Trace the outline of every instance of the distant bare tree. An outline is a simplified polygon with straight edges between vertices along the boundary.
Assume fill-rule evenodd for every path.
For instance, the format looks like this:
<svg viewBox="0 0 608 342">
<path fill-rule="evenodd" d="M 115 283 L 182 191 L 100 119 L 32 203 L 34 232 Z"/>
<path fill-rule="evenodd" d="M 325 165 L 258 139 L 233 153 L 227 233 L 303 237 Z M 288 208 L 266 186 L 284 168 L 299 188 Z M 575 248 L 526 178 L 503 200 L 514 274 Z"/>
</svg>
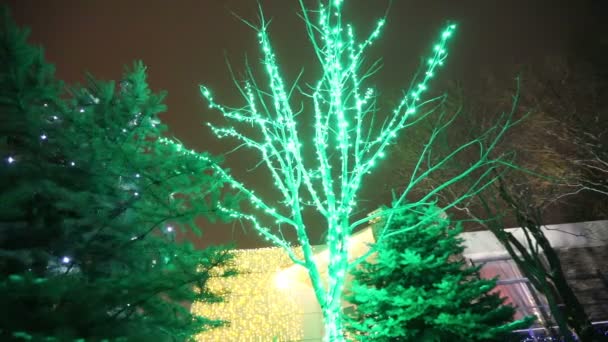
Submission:
<svg viewBox="0 0 608 342">
<path fill-rule="evenodd" d="M 608 123 L 608 77 L 595 69 L 592 65 L 570 61 L 562 57 L 548 58 L 543 67 L 529 71 L 529 101 L 534 103 L 539 109 L 547 113 L 557 123 L 558 129 L 546 132 L 554 139 L 554 144 L 570 147 L 561 156 L 575 172 L 564 176 L 562 185 L 569 189 L 558 196 L 554 200 L 560 200 L 574 194 L 589 192 L 602 197 L 608 196 Z M 603 217 L 608 216 L 608 207 L 603 200 L 594 203 L 594 213 Z"/>
<path fill-rule="evenodd" d="M 518 103 L 516 118 L 526 117 L 524 123 L 510 129 L 493 152 L 495 156 L 512 154 L 512 159 L 523 172 L 509 173 L 504 185 L 513 193 L 530 192 L 527 199 L 542 210 L 544 215 L 552 221 L 570 206 L 583 217 L 596 219 L 608 217 L 608 206 L 605 201 L 595 200 L 608 195 L 608 126 L 603 122 L 608 122 L 606 94 L 606 80 L 599 79 L 584 65 L 568 64 L 564 58 L 555 57 L 546 59 L 540 67 L 529 65 L 515 68 L 521 75 L 519 83 L 522 90 Z M 500 77 L 488 73 L 477 87 L 465 87 L 457 83 L 451 86 L 450 102 L 446 102 L 447 110 L 461 114 L 456 117 L 450 130 L 443 131 L 443 137 L 437 137 L 434 149 L 435 156 L 448 152 L 462 141 L 478 135 L 494 125 L 498 113 L 512 110 L 513 80 L 503 81 Z M 416 132 L 397 145 L 401 165 L 393 170 L 393 181 L 388 185 L 391 189 L 402 184 L 407 174 L 408 166 L 415 162 L 419 151 L 424 149 L 424 140 L 419 138 L 432 131 L 438 116 L 427 119 Z M 425 178 L 425 187 L 420 187 L 420 192 L 434 188 L 476 158 L 475 153 L 461 153 L 432 177 Z M 483 214 L 483 209 L 478 199 L 470 198 L 466 205 L 459 207 Z M 442 200 L 446 201 L 466 191 L 466 184 L 461 182 L 461 188 L 455 187 Z M 512 215 L 506 219 L 506 224 L 516 224 L 516 217 Z"/>
</svg>

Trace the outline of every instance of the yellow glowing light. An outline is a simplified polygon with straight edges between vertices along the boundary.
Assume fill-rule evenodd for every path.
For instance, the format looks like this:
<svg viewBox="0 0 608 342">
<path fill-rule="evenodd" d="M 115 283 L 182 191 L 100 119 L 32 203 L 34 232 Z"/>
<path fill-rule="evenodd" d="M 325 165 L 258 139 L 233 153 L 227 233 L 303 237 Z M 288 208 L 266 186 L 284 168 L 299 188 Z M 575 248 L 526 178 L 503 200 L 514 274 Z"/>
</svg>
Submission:
<svg viewBox="0 0 608 342">
<path fill-rule="evenodd" d="M 285 289 L 289 288 L 290 283 L 289 281 L 288 274 L 282 272 L 278 272 L 275 276 L 275 284 L 277 288 L 281 289 Z"/>
<path fill-rule="evenodd" d="M 279 247 L 235 251 L 234 267 L 242 273 L 232 278 L 214 278 L 210 283 L 211 290 L 225 294 L 226 302 L 213 304 L 205 303 L 195 303 L 192 309 L 195 313 L 211 318 L 217 318 L 230 321 L 230 326 L 211 330 L 197 336 L 195 341 L 220 341 L 224 342 L 239 341 L 320 341 L 323 335 L 321 309 L 315 299 L 311 283 L 305 268 L 294 264 L 285 251 Z M 348 261 L 368 253 L 370 244 L 375 241 L 370 227 L 355 234 L 348 241 Z M 315 262 L 323 267 L 328 264 L 329 256 L 326 246 L 314 246 Z M 294 251 L 297 257 L 301 257 L 301 249 L 295 246 Z M 322 282 L 327 285 L 327 275 L 322 273 Z"/>
<path fill-rule="evenodd" d="M 302 340 L 304 335 L 304 314 L 295 291 L 290 290 L 289 273 L 280 272 L 293 264 L 287 254 L 279 247 L 245 250 L 235 250 L 234 267 L 241 273 L 236 276 L 228 278 L 215 278 L 210 281 L 210 290 L 224 294 L 225 302 L 219 303 L 193 303 L 192 312 L 206 317 L 222 319 L 229 321 L 231 325 L 211 330 L 195 337 L 197 342 L 225 342 L 236 341 L 240 342 L 255 341 L 295 341 Z M 295 249 L 296 253 L 301 257 L 300 249 Z"/>
</svg>

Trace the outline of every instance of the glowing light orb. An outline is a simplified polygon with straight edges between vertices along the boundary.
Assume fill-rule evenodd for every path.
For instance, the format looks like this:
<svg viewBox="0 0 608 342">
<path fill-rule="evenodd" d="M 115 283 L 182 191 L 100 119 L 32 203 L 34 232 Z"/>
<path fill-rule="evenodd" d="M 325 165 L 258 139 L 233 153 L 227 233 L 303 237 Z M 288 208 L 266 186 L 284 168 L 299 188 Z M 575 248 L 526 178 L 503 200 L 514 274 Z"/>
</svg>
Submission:
<svg viewBox="0 0 608 342">
<path fill-rule="evenodd" d="M 289 288 L 290 284 L 290 280 L 285 272 L 278 272 L 275 277 L 275 284 L 278 289 L 285 289 Z"/>
</svg>

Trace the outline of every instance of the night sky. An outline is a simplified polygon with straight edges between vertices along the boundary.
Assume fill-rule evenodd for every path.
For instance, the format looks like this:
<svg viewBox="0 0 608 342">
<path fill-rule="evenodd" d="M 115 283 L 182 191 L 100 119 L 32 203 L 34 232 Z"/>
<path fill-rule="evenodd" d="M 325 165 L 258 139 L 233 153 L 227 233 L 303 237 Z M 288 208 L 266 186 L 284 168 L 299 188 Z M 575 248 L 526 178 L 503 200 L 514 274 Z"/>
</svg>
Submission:
<svg viewBox="0 0 608 342">
<path fill-rule="evenodd" d="M 227 70 L 225 58 L 229 58 L 236 70 L 242 70 L 245 54 L 254 65 L 259 56 L 254 32 L 231 13 L 255 22 L 257 5 L 255 0 L 164 0 L 116 0 L 92 1 L 70 0 L 12 0 L 9 5 L 18 24 L 32 28 L 31 42 L 44 45 L 47 59 L 56 65 L 58 77 L 69 83 L 82 82 L 87 71 L 102 79 L 120 79 L 124 66 L 139 58 L 148 66 L 149 82 L 153 90 L 166 90 L 170 93 L 166 101 L 169 111 L 160 117 L 167 123 L 172 134 L 188 146 L 197 150 L 220 154 L 231 149 L 230 141 L 218 141 L 202 123 L 219 118 L 219 113 L 208 111 L 198 92 L 198 85 L 204 83 L 213 89 L 219 100 L 227 104 L 241 105 Z M 606 15 L 605 8 L 598 6 L 599 1 L 524 0 L 394 0 L 390 8 L 386 30 L 380 42 L 372 51 L 374 56 L 383 58 L 384 67 L 374 82 L 384 94 L 397 94 L 401 87 L 407 85 L 422 55 L 427 54 L 433 39 L 447 20 L 456 21 L 459 26 L 442 79 L 472 82 L 481 77 L 482 70 L 508 70 L 512 65 L 548 55 L 579 53 L 577 44 L 599 28 L 599 18 Z M 310 62 L 313 56 L 305 36 L 302 21 L 297 17 L 298 3 L 294 0 L 260 0 L 267 18 L 272 18 L 271 37 L 286 76 L 291 82 L 303 65 L 305 72 L 304 81 L 318 76 L 318 68 Z M 200 246 L 235 241 L 240 248 L 264 245 L 254 232 L 242 232 L 240 227 L 204 224 L 203 238 L 196 243 Z M 347 1 L 347 13 L 362 36 L 386 10 L 389 2 L 382 0 Z M 363 191 L 364 202 L 362 208 L 372 210 L 386 201 L 386 194 L 375 190 L 384 187 L 381 176 L 372 178 Z M 263 187 L 264 182 L 245 172 L 244 165 L 251 166 L 256 162 L 254 154 L 227 155 L 226 165 L 247 180 L 253 179 Z M 313 241 L 319 238 L 320 229 L 313 236 Z"/>
</svg>

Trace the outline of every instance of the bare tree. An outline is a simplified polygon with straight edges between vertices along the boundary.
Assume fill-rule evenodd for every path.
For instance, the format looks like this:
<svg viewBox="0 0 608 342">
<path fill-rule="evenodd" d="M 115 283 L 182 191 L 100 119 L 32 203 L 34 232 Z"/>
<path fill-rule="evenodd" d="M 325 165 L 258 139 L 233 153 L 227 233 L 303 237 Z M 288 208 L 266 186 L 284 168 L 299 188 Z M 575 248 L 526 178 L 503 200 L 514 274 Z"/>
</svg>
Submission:
<svg viewBox="0 0 608 342">
<path fill-rule="evenodd" d="M 562 148 L 564 152 L 560 154 L 574 172 L 564 175 L 560 183 L 566 190 L 553 200 L 568 200 L 573 194 L 590 193 L 596 198 L 608 197 L 608 124 L 608 102 L 605 98 L 608 94 L 608 77 L 597 70 L 599 67 L 584 61 L 573 60 L 562 57 L 550 57 L 539 68 L 529 67 L 528 74 L 529 93 L 527 101 L 531 102 L 540 110 L 546 113 L 559 124 L 557 130 L 548 132 L 556 143 L 568 147 Z M 593 203 L 595 216 L 608 217 L 608 208 L 599 201 Z"/>
</svg>

